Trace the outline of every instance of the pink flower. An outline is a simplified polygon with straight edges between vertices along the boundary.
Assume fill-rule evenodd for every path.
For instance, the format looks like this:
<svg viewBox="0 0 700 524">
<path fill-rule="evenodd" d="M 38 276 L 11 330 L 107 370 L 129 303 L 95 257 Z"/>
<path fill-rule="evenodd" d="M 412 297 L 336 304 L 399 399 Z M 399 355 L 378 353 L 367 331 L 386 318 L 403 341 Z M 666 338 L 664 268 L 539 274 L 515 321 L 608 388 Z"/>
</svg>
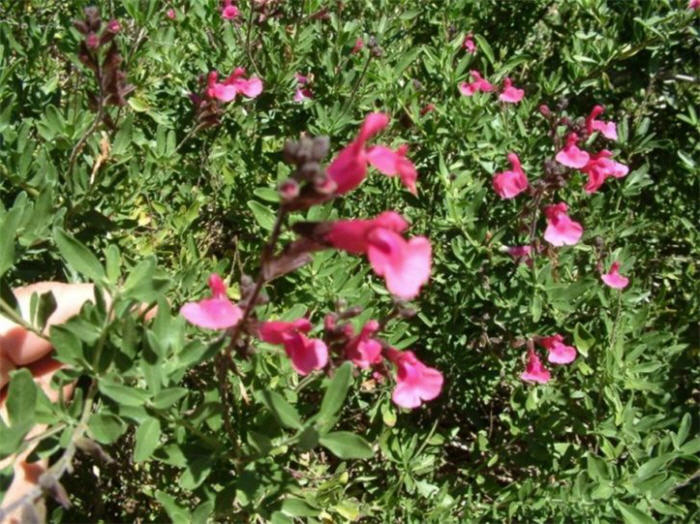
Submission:
<svg viewBox="0 0 700 524">
<path fill-rule="evenodd" d="M 577 147 L 578 137 L 577 133 L 570 133 L 567 138 L 565 147 L 560 151 L 557 154 L 555 158 L 557 162 L 568 167 L 579 169 L 585 166 L 588 162 L 590 157 L 588 153 L 582 150 Z"/>
<path fill-rule="evenodd" d="M 512 166 L 511 170 L 498 173 L 493 177 L 493 185 L 494 189 L 502 199 L 508 199 L 513 198 L 527 189 L 528 185 L 528 180 L 521 166 L 518 156 L 514 153 L 509 153 L 507 157 Z"/>
<path fill-rule="evenodd" d="M 612 264 L 610 269 L 608 273 L 601 275 L 601 278 L 605 284 L 612 288 L 617 289 L 622 289 L 626 287 L 629 283 L 629 278 L 622 276 L 619 272 L 620 263 L 616 261 L 612 263 Z"/>
<path fill-rule="evenodd" d="M 610 140 L 617 140 L 618 136 L 617 135 L 616 124 L 613 122 L 606 122 L 595 118 L 604 112 L 604 107 L 600 105 L 595 105 L 586 121 L 586 128 L 588 133 L 591 134 L 595 131 L 597 131 Z"/>
<path fill-rule="evenodd" d="M 252 77 L 248 79 L 242 78 L 245 73 L 245 68 L 237 67 L 233 73 L 222 82 L 218 82 L 218 73 L 215 71 L 209 72 L 207 94 L 211 98 L 215 98 L 224 102 L 228 102 L 235 99 L 238 94 L 242 94 L 249 98 L 256 98 L 263 91 L 263 83 L 258 77 Z"/>
<path fill-rule="evenodd" d="M 344 220 L 333 223 L 324 239 L 334 247 L 356 254 L 366 253 L 376 274 L 384 277 L 389 291 L 400 298 L 407 299 L 414 298 L 429 278 L 431 269 L 431 245 L 426 237 L 414 237 L 407 241 L 399 234 L 407 228 L 407 224 L 403 218 L 396 213 L 388 211 L 371 220 Z"/>
<path fill-rule="evenodd" d="M 350 53 L 355 54 L 362 50 L 364 46 L 364 43 L 362 39 L 358 37 Z"/>
<path fill-rule="evenodd" d="M 234 5 L 232 5 L 232 0 L 224 0 L 224 4 L 221 11 L 221 15 L 223 19 L 228 20 L 232 20 L 238 17 L 240 13 L 239 9 Z"/>
<path fill-rule="evenodd" d="M 443 385 L 443 375 L 436 369 L 427 366 L 418 360 L 412 351 L 398 351 L 391 348 L 388 352 L 389 359 L 397 366 L 396 386 L 392 395 L 393 402 L 400 407 L 412 409 L 418 407 L 424 402 L 435 399 L 440 393 Z"/>
<path fill-rule="evenodd" d="M 511 256 L 517 261 L 528 265 L 532 265 L 532 247 L 528 245 L 524 246 L 511 246 L 505 248 L 506 252 Z"/>
<path fill-rule="evenodd" d="M 473 80 L 471 83 L 461 82 L 458 87 L 461 94 L 465 96 L 471 96 L 478 91 L 486 92 L 490 92 L 494 89 L 493 85 L 486 80 L 482 78 L 481 74 L 475 70 L 470 71 L 470 75 Z"/>
<path fill-rule="evenodd" d="M 295 91 L 294 100 L 294 101 L 298 103 L 312 98 L 312 93 L 310 89 L 306 88 L 299 88 Z"/>
<path fill-rule="evenodd" d="M 544 367 L 535 351 L 531 349 L 528 351 L 527 358 L 526 369 L 520 376 L 521 379 L 528 382 L 536 382 L 541 384 L 545 384 L 550 380 L 551 376 L 550 372 Z"/>
<path fill-rule="evenodd" d="M 114 19 L 113 19 L 108 22 L 107 26 L 107 30 L 112 33 L 116 34 L 117 33 L 121 30 L 121 26 L 118 20 Z"/>
<path fill-rule="evenodd" d="M 291 322 L 279 321 L 264 322 L 259 329 L 259 335 L 262 340 L 272 344 L 282 344 L 287 354 L 291 359 L 293 368 L 301 375 L 306 375 L 316 369 L 321 369 L 326 366 L 328 359 L 327 347 L 321 339 L 309 339 L 305 334 L 312 328 L 307 318 L 301 318 Z"/>
<path fill-rule="evenodd" d="M 558 334 L 547 337 L 543 337 L 538 340 L 539 344 L 548 351 L 548 361 L 557 364 L 568 364 L 574 361 L 577 355 L 577 351 L 575 347 L 564 344 L 564 337 Z"/>
<path fill-rule="evenodd" d="M 700 0 L 689 0 L 688 8 L 691 9 L 696 10 L 700 8 Z"/>
<path fill-rule="evenodd" d="M 598 190 L 603 184 L 608 177 L 612 176 L 616 178 L 620 178 L 626 176 L 629 171 L 627 166 L 618 162 L 611 160 L 612 154 L 609 150 L 603 150 L 590 156 L 590 161 L 580 170 L 588 175 L 588 180 L 583 189 L 589 194 Z"/>
<path fill-rule="evenodd" d="M 174 20 L 176 19 L 176 12 L 175 10 L 171 8 L 166 11 L 166 15 L 169 19 Z"/>
<path fill-rule="evenodd" d="M 364 219 L 340 220 L 333 223 L 329 231 L 325 236 L 325 240 L 338 249 L 341 249 L 354 254 L 363 254 L 367 252 L 369 245 L 369 233 L 376 228 L 381 228 L 400 233 L 404 232 L 408 228 L 408 224 L 399 213 L 391 211 L 386 211 L 372 219 Z"/>
<path fill-rule="evenodd" d="M 387 126 L 389 119 L 388 115 L 381 113 L 370 113 L 366 117 L 357 138 L 337 154 L 327 169 L 327 173 L 332 181 L 336 183 L 336 194 L 345 194 L 360 185 L 366 176 L 368 159 L 365 144 L 372 137 Z"/>
<path fill-rule="evenodd" d="M 422 285 L 429 280 L 431 269 L 431 246 L 428 239 L 422 236 L 414 237 L 407 241 L 397 233 L 388 229 L 376 228 L 369 233 L 369 239 L 368 258 L 376 274 L 385 278 L 387 289 L 396 296 L 409 300 L 417 296 Z"/>
<path fill-rule="evenodd" d="M 375 320 L 371 320 L 363 326 L 361 333 L 352 339 L 347 345 L 345 349 L 346 357 L 359 367 L 365 369 L 381 361 L 381 353 L 382 347 L 380 342 L 371 338 L 373 334 L 377 332 L 379 328 L 379 323 Z"/>
<path fill-rule="evenodd" d="M 468 33 L 465 37 L 462 44 L 462 48 L 466 50 L 468 53 L 473 54 L 476 52 L 476 45 L 473 39 L 473 37 L 472 33 Z"/>
<path fill-rule="evenodd" d="M 309 77 L 301 74 L 299 73 L 295 73 L 295 80 L 296 78 L 298 84 L 301 85 L 306 85 L 309 81 Z"/>
<path fill-rule="evenodd" d="M 566 203 L 560 203 L 553 205 L 547 205 L 544 209 L 548 224 L 544 234 L 544 239 L 554 246 L 573 245 L 579 241 L 582 235 L 583 231 L 581 224 L 572 220 L 566 213 L 568 209 Z"/>
<path fill-rule="evenodd" d="M 85 41 L 88 48 L 93 49 L 97 49 L 99 46 L 99 38 L 96 34 L 91 32 L 87 36 Z"/>
<path fill-rule="evenodd" d="M 519 103 L 524 96 L 524 90 L 514 87 L 510 78 L 506 77 L 504 80 L 504 88 L 502 92 L 499 96 L 499 100 L 503 102 L 510 103 Z"/>
<path fill-rule="evenodd" d="M 241 319 L 243 314 L 240 308 L 229 300 L 226 294 L 226 288 L 221 278 L 216 273 L 209 276 L 208 284 L 212 293 L 212 297 L 196 302 L 191 302 L 187 303 L 181 308 L 180 312 L 187 321 L 197 326 L 209 329 L 218 330 L 227 329 L 236 325 Z"/>
<path fill-rule="evenodd" d="M 434 104 L 430 103 L 427 103 L 420 111 L 420 115 L 423 116 L 435 110 L 436 108 Z"/>
<path fill-rule="evenodd" d="M 374 146 L 367 150 L 367 158 L 370 164 L 382 173 L 388 176 L 394 176 L 398 175 L 402 182 L 412 194 L 417 195 L 416 181 L 417 179 L 417 171 L 414 165 L 410 160 L 406 158 L 407 145 L 402 145 L 395 151 L 383 146 Z"/>
</svg>

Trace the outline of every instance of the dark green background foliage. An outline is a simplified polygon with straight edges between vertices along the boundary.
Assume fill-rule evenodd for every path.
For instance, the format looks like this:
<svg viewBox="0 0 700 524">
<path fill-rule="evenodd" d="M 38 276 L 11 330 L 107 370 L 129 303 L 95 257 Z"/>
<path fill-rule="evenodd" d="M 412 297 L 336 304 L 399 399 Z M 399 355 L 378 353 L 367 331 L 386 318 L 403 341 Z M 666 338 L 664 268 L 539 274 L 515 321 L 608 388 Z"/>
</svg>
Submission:
<svg viewBox="0 0 700 524">
<path fill-rule="evenodd" d="M 63 478 L 74 505 L 69 511 L 51 506 L 54 521 L 174 520 L 183 521 L 270 519 L 275 522 L 369 519 L 375 521 L 698 522 L 698 383 L 698 174 L 700 81 L 698 19 L 684 0 L 350 1 L 340 4 L 315 0 L 279 2 L 277 16 L 250 26 L 246 1 L 238 25 L 221 20 L 217 2 L 98 1 L 103 17 L 118 17 L 123 27 L 117 38 L 129 82 L 136 87 L 124 108 L 111 108 L 70 171 L 70 152 L 94 119 L 95 78 L 76 58 L 81 35 L 72 27 L 87 1 L 1 1 L 0 6 L 0 268 L 4 288 L 40 280 L 95 281 L 117 297 L 113 319 L 100 302 L 51 334 L 59 359 L 72 365 L 58 381 L 81 377 L 73 403 L 53 406 L 35 392 L 26 372 L 14 374 L 12 385 L 28 403 L 10 428 L 1 427 L 2 455 L 11 453 L 34 420 L 63 425 L 36 452 L 56 456 L 66 446 L 94 377 L 98 388 L 88 434 L 117 460 L 95 473 L 93 458 L 79 453 L 74 473 Z M 391 385 L 367 382 L 368 375 L 344 375 L 332 382 L 319 374 L 301 383 L 279 348 L 261 344 L 250 359 L 238 359 L 230 406 L 237 446 L 226 435 L 212 361 L 221 344 L 177 317 L 181 302 L 205 295 L 206 275 L 215 270 L 237 281 L 242 270 L 253 275 L 276 208 L 276 186 L 290 173 L 280 154 L 285 140 L 303 133 L 329 135 L 334 153 L 353 137 L 364 115 L 374 109 L 393 115 L 382 143 L 407 144 L 420 172 L 418 198 L 376 173 L 348 197 L 292 216 L 293 220 L 369 216 L 391 208 L 412 220 L 411 233 L 430 236 L 434 255 L 433 278 L 416 302 L 418 316 L 389 323 L 386 339 L 442 370 L 447 381 L 441 397 L 415 412 L 399 413 L 390 401 Z M 491 188 L 491 175 L 506 166 L 505 153 L 516 150 L 531 181 L 541 177 L 543 162 L 555 154 L 546 123 L 536 108 L 542 103 L 573 118 L 587 115 L 594 103 L 606 105 L 605 118 L 617 121 L 621 140 L 611 145 L 631 173 L 586 196 L 580 174 L 556 195 L 585 227 L 583 242 L 538 258 L 535 268 L 516 264 L 498 248 L 527 242 L 516 221 L 526 196 L 502 202 Z M 340 298 L 366 309 L 358 321 L 387 313 L 392 299 L 362 259 L 324 251 L 308 266 L 273 283 L 262 317 L 294 318 L 308 312 L 317 324 Z M 188 135 L 195 125 L 189 92 L 201 90 L 197 77 L 215 69 L 227 75 L 236 65 L 258 70 L 266 86 L 260 98 L 228 104 L 221 126 Z M 533 387 L 520 382 L 524 337 L 561 333 L 581 351 L 573 365 L 555 369 L 549 385 Z M 504 109 L 493 96 L 460 97 L 456 87 L 475 68 L 496 84 L 508 75 L 527 92 L 522 104 Z M 620 258 L 632 284 L 620 294 L 602 285 L 596 264 Z M 314 74 L 312 102 L 294 104 L 295 72 Z M 128 309 L 138 301 L 161 304 L 156 321 L 145 327 Z M 382 56 L 349 53 L 356 39 L 375 36 Z M 109 157 L 89 181 L 103 138 L 112 145 Z M 465 32 L 475 32 L 478 51 L 473 57 L 460 48 Z M 175 22 L 164 16 L 168 6 L 177 9 Z M 419 111 L 429 102 L 437 108 L 423 117 Z M 7 486 L 11 473 L 4 471 L 0 490 Z"/>
</svg>

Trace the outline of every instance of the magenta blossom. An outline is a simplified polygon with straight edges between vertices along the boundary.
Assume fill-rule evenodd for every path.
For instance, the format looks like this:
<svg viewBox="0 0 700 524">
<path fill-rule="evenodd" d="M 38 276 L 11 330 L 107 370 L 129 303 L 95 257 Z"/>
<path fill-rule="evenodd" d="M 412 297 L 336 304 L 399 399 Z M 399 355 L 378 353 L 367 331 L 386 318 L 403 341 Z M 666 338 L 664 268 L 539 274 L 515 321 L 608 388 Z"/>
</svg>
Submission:
<svg viewBox="0 0 700 524">
<path fill-rule="evenodd" d="M 182 306 L 180 312 L 187 321 L 197 326 L 209 329 L 218 330 L 227 329 L 236 325 L 241 319 L 243 314 L 240 308 L 229 300 L 226 294 L 226 286 L 218 274 L 212 274 L 207 281 L 212 293 L 212 297 L 195 302 L 189 302 Z"/>
<path fill-rule="evenodd" d="M 548 337 L 543 337 L 538 340 L 539 344 L 548 351 L 548 361 L 555 364 L 568 364 L 574 361 L 577 355 L 577 351 L 575 347 L 564 344 L 564 339 L 562 335 L 556 334 Z"/>
<path fill-rule="evenodd" d="M 223 102 L 228 102 L 235 99 L 239 93 L 249 98 L 255 98 L 260 95 L 263 89 L 263 82 L 257 77 L 244 78 L 245 72 L 244 68 L 238 66 L 233 73 L 222 82 L 218 82 L 218 73 L 215 71 L 210 72 L 208 78 L 207 95 L 211 98 L 215 98 Z"/>
<path fill-rule="evenodd" d="M 176 11 L 173 9 L 171 8 L 166 11 L 166 16 L 171 20 L 175 20 L 176 18 Z"/>
<path fill-rule="evenodd" d="M 97 49 L 99 46 L 99 42 L 100 42 L 99 38 L 97 34 L 91 32 L 87 36 L 85 40 L 87 47 L 91 49 Z"/>
<path fill-rule="evenodd" d="M 460 92 L 463 96 L 471 96 L 478 91 L 486 92 L 490 92 L 494 90 L 493 85 L 483 78 L 479 72 L 475 70 L 470 71 L 470 75 L 473 80 L 471 83 L 464 82 L 460 83 L 458 87 Z"/>
<path fill-rule="evenodd" d="M 429 113 L 435 111 L 436 108 L 434 104 L 430 103 L 427 103 L 420 111 L 420 116 L 424 116 Z"/>
<path fill-rule="evenodd" d="M 612 263 L 612 264 L 610 269 L 608 273 L 601 275 L 601 278 L 605 284 L 612 288 L 617 289 L 624 289 L 629 283 L 629 278 L 622 276 L 619 272 L 620 263 L 616 261 Z"/>
<path fill-rule="evenodd" d="M 402 145 L 395 151 L 383 146 L 375 146 L 370 148 L 367 152 L 367 158 L 370 164 L 382 173 L 388 176 L 394 176 L 398 175 L 402 182 L 412 194 L 417 195 L 416 181 L 417 179 L 417 171 L 413 163 L 405 156 L 408 149 L 408 145 Z"/>
<path fill-rule="evenodd" d="M 551 378 L 550 372 L 546 369 L 533 349 L 529 349 L 527 356 L 526 369 L 520 376 L 521 379 L 528 382 L 534 382 L 544 384 L 548 382 Z"/>
<path fill-rule="evenodd" d="M 408 226 L 405 220 L 396 212 L 387 211 L 371 220 L 343 220 L 333 223 L 324 239 L 336 248 L 345 250 L 354 254 L 366 254 L 376 274 L 384 277 L 389 291 L 400 298 L 409 299 L 414 298 L 429 278 L 431 269 L 431 245 L 426 237 L 414 237 L 407 241 L 400 235 Z"/>
<path fill-rule="evenodd" d="M 364 43 L 362 39 L 358 37 L 351 51 L 351 54 L 355 54 L 362 50 L 364 46 Z"/>
<path fill-rule="evenodd" d="M 688 7 L 689 9 L 698 10 L 700 7 L 700 0 L 689 0 Z"/>
<path fill-rule="evenodd" d="M 476 52 L 476 45 L 473 39 L 473 35 L 474 34 L 470 33 L 465 36 L 465 37 L 462 44 L 462 48 L 466 50 L 467 52 L 471 54 L 475 54 Z"/>
<path fill-rule="evenodd" d="M 359 367 L 365 369 L 377 363 L 381 362 L 381 354 L 382 348 L 381 343 L 371 337 L 379 330 L 379 323 L 375 320 L 369 320 L 363 327 L 360 334 L 350 340 L 345 349 L 346 357 Z"/>
<path fill-rule="evenodd" d="M 397 233 L 387 229 L 377 228 L 369 233 L 369 246 L 367 256 L 376 274 L 385 278 L 387 289 L 396 296 L 403 299 L 409 300 L 417 296 L 421 287 L 429 280 L 431 269 L 431 246 L 429 240 L 422 236 L 412 238 L 407 241 Z"/>
<path fill-rule="evenodd" d="M 387 229 L 398 233 L 402 233 L 408 228 L 408 224 L 402 216 L 392 211 L 386 211 L 372 219 L 362 219 L 340 220 L 333 223 L 329 231 L 326 235 L 325 240 L 338 249 L 344 250 L 354 254 L 363 254 L 367 252 L 369 245 L 369 234 L 373 229 L 380 228 Z"/>
<path fill-rule="evenodd" d="M 397 367 L 396 386 L 392 395 L 393 402 L 400 407 L 412 409 L 418 407 L 424 402 L 435 399 L 441 392 L 444 380 L 442 374 L 436 369 L 427 366 L 417 359 L 413 351 L 398 351 L 394 349 L 390 349 L 387 356 Z"/>
<path fill-rule="evenodd" d="M 505 251 L 513 258 L 520 263 L 524 263 L 528 265 L 532 265 L 532 258 L 533 248 L 528 245 L 523 246 L 509 246 L 505 247 Z"/>
<path fill-rule="evenodd" d="M 506 77 L 504 80 L 504 87 L 502 92 L 499 96 L 499 100 L 503 102 L 510 103 L 519 103 L 523 99 L 524 95 L 524 90 L 519 88 L 514 87 L 510 78 Z"/>
<path fill-rule="evenodd" d="M 606 149 L 590 156 L 590 161 L 580 170 L 588 175 L 588 180 L 583 189 L 589 194 L 598 190 L 609 176 L 620 178 L 626 176 L 629 171 L 628 167 L 611 159 L 612 153 Z"/>
<path fill-rule="evenodd" d="M 618 136 L 617 135 L 616 124 L 613 122 L 607 122 L 595 119 L 604 112 L 604 107 L 600 105 L 595 105 L 590 114 L 586 119 L 586 128 L 588 133 L 591 134 L 595 131 L 599 132 L 606 138 L 610 140 L 617 140 Z"/>
<path fill-rule="evenodd" d="M 328 361 L 328 352 L 327 347 L 321 339 L 310 339 L 304 334 L 311 330 L 311 323 L 304 317 L 291 322 L 279 321 L 264 322 L 259 329 L 259 336 L 263 341 L 273 344 L 282 344 L 292 363 L 293 368 L 301 375 L 306 375 L 312 371 L 325 367 Z"/>
<path fill-rule="evenodd" d="M 297 88 L 295 92 L 294 99 L 295 102 L 299 103 L 312 98 L 312 93 L 310 89 L 306 88 Z"/>
<path fill-rule="evenodd" d="M 492 181 L 494 189 L 502 199 L 508 199 L 513 198 L 527 189 L 528 185 L 528 180 L 521 166 L 518 156 L 514 153 L 510 153 L 506 156 L 511 164 L 512 169 L 495 174 Z"/>
<path fill-rule="evenodd" d="M 236 5 L 232 5 L 232 0 L 224 0 L 223 6 L 221 10 L 221 15 L 223 19 L 228 20 L 232 20 L 238 17 L 240 12 Z"/>
<path fill-rule="evenodd" d="M 338 153 L 328 167 L 327 172 L 330 178 L 337 185 L 336 194 L 344 194 L 354 189 L 361 184 L 366 175 L 368 159 L 366 145 L 367 141 L 387 126 L 389 119 L 388 115 L 376 112 L 367 115 L 356 139 Z"/>
<path fill-rule="evenodd" d="M 568 167 L 578 169 L 583 168 L 588 162 L 590 157 L 588 153 L 578 148 L 577 145 L 579 138 L 576 133 L 570 133 L 567 138 L 565 147 L 560 151 L 557 154 L 555 158 L 557 162 Z"/>
<path fill-rule="evenodd" d="M 583 228 L 580 223 L 573 221 L 566 213 L 568 209 L 566 203 L 560 203 L 553 205 L 547 205 L 544 209 L 548 224 L 544 234 L 545 240 L 554 246 L 573 245 L 579 241 L 583 232 Z"/>
</svg>

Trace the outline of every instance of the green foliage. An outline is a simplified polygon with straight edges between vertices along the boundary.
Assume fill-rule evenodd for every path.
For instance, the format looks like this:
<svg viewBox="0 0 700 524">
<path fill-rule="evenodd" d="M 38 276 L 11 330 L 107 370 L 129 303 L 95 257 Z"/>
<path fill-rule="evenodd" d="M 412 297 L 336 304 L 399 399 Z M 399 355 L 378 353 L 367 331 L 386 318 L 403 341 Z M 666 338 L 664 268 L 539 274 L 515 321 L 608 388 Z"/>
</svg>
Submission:
<svg viewBox="0 0 700 524">
<path fill-rule="evenodd" d="M 77 58 L 81 36 L 71 24 L 87 2 L 3 1 L 0 25 L 0 293 L 4 314 L 17 313 L 9 288 L 41 280 L 96 282 L 95 300 L 69 321 L 49 330 L 57 361 L 67 365 L 52 379 L 54 389 L 78 381 L 72 401 L 49 402 L 25 369 L 13 371 L 7 393 L 8 420 L 0 423 L 0 458 L 22 449 L 25 435 L 36 422 L 50 425 L 33 454 L 54 460 L 70 445 L 72 432 L 80 427 L 115 460 L 106 466 L 91 454 L 78 453 L 73 473 L 63 476 L 73 507 L 49 505 L 51 521 L 324 521 L 691 522 L 699 520 L 698 317 L 699 87 L 697 17 L 683 0 L 521 0 L 273 2 L 277 13 L 260 22 L 246 1 L 235 24 L 220 19 L 219 2 L 96 1 L 105 19 L 115 17 L 123 26 L 115 41 L 134 92 L 94 130 L 96 78 Z M 255 342 L 234 351 L 236 369 L 223 370 L 232 395 L 222 399 L 217 380 L 227 341 L 186 325 L 178 310 L 183 302 L 204 296 L 207 274 L 255 274 L 278 207 L 277 187 L 290 173 L 281 153 L 286 138 L 327 133 L 334 153 L 352 139 L 365 113 L 381 109 L 393 117 L 384 139 L 392 148 L 406 142 L 419 171 L 417 198 L 400 188 L 398 180 L 371 173 L 360 189 L 337 201 L 292 214 L 290 222 L 369 216 L 394 208 L 412 221 L 411 235 L 428 235 L 433 247 L 432 281 L 416 302 L 417 316 L 391 320 L 382 335 L 396 349 L 412 348 L 447 377 L 441 397 L 418 410 L 405 413 L 391 403 L 391 385 L 346 364 L 300 379 L 279 347 Z M 516 263 L 499 248 L 527 243 L 530 235 L 517 227 L 525 196 L 503 202 L 491 189 L 491 175 L 506 168 L 505 153 L 516 150 L 531 183 L 542 176 L 543 162 L 555 153 L 539 104 L 574 119 L 588 114 L 595 102 L 606 105 L 605 117 L 618 122 L 620 141 L 607 145 L 631 172 L 588 196 L 580 173 L 556 194 L 586 228 L 582 243 L 540 255 L 532 267 Z M 308 313 L 315 323 L 340 300 L 364 308 L 356 324 L 389 313 L 392 298 L 362 259 L 324 250 L 309 264 L 267 286 L 270 302 L 258 309 L 260 318 L 294 319 Z M 198 130 L 188 93 L 202 91 L 197 78 L 215 69 L 226 76 L 238 65 L 264 78 L 263 95 L 226 104 L 220 126 Z M 560 333 L 580 351 L 573 365 L 553 369 L 553 382 L 535 387 L 520 382 L 524 338 Z M 506 75 L 527 93 L 516 107 L 497 103 L 495 94 L 460 97 L 457 86 L 475 68 L 499 86 Z M 606 266 L 617 258 L 632 282 L 621 294 L 600 284 L 598 262 Z M 34 297 L 29 323 L 40 331 L 56 304 L 49 294 Z M 311 101 L 294 104 L 295 72 L 313 75 Z M 357 38 L 375 37 L 382 56 L 350 52 Z M 470 55 L 460 47 L 465 34 L 473 31 L 478 53 Z M 141 304 L 159 307 L 153 322 L 144 322 Z M 12 471 L 1 471 L 0 494 L 7 488 Z M 170 6 L 178 12 L 175 21 L 164 16 Z"/>
</svg>

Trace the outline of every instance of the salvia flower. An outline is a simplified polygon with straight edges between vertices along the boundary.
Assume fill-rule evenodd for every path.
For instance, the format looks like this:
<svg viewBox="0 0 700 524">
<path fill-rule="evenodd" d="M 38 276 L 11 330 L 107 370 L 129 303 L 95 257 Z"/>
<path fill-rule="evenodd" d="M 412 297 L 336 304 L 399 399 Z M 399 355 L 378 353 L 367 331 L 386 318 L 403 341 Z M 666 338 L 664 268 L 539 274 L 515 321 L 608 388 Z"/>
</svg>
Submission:
<svg viewBox="0 0 700 524">
<path fill-rule="evenodd" d="M 532 258 L 533 248 L 529 244 L 524 246 L 506 246 L 505 251 L 519 263 L 524 263 L 528 265 L 532 265 Z"/>
<path fill-rule="evenodd" d="M 307 85 L 310 79 L 308 76 L 303 75 L 299 73 L 295 73 L 295 78 L 298 84 L 298 86 L 295 92 L 294 99 L 295 102 L 299 103 L 312 98 L 312 91 Z"/>
<path fill-rule="evenodd" d="M 228 102 L 234 100 L 239 93 L 249 98 L 255 98 L 260 95 L 263 89 L 263 82 L 257 77 L 244 78 L 245 73 L 245 69 L 241 67 L 237 67 L 223 82 L 218 82 L 218 72 L 214 71 L 209 73 L 206 93 L 210 98 L 219 100 L 223 102 Z"/>
<path fill-rule="evenodd" d="M 578 169 L 583 168 L 588 162 L 590 158 L 588 153 L 580 149 L 577 145 L 579 138 L 576 133 L 570 133 L 567 137 L 565 146 L 562 150 L 558 152 L 555 158 L 557 162 L 568 167 Z"/>
<path fill-rule="evenodd" d="M 620 264 L 618 261 L 614 261 L 611 266 L 609 272 L 601 275 L 601 278 L 604 283 L 610 287 L 616 289 L 624 289 L 629 283 L 629 278 L 622 276 L 619 272 Z"/>
<path fill-rule="evenodd" d="M 462 44 L 462 48 L 466 50 L 467 52 L 471 54 L 475 54 L 476 52 L 476 45 L 473 39 L 473 35 L 474 34 L 470 33 L 465 36 L 465 37 Z"/>
<path fill-rule="evenodd" d="M 171 8 L 166 11 L 166 16 L 171 20 L 175 20 L 176 18 L 176 11 L 173 9 Z"/>
<path fill-rule="evenodd" d="M 597 117 L 604 112 L 604 107 L 601 105 L 595 105 L 590 114 L 586 119 L 586 128 L 588 133 L 591 134 L 595 131 L 599 132 L 606 138 L 610 140 L 617 140 L 618 136 L 615 122 L 606 122 L 601 120 L 597 120 Z"/>
<path fill-rule="evenodd" d="M 327 347 L 321 339 L 310 339 L 305 334 L 311 330 L 311 324 L 307 318 L 301 318 L 290 322 L 280 321 L 264 322 L 259 329 L 259 335 L 262 340 L 269 343 L 283 345 L 286 353 L 291 360 L 293 368 L 301 375 L 306 375 L 315 370 L 324 368 L 328 361 L 328 352 Z"/>
<path fill-rule="evenodd" d="M 382 173 L 390 177 L 398 175 L 401 181 L 408 189 L 412 194 L 416 195 L 417 191 L 416 182 L 418 174 L 414 164 L 405 156 L 408 149 L 408 145 L 402 145 L 395 152 L 384 146 L 375 146 L 368 149 L 367 154 L 367 158 L 370 164 Z"/>
<path fill-rule="evenodd" d="M 551 374 L 542 363 L 536 352 L 532 349 L 528 350 L 526 367 L 524 372 L 520 374 L 520 377 L 523 381 L 532 382 L 543 384 L 547 383 L 551 378 Z"/>
<path fill-rule="evenodd" d="M 224 0 L 223 6 L 221 10 L 221 15 L 223 19 L 228 20 L 232 20 L 238 17 L 240 13 L 238 7 L 232 4 L 232 0 Z"/>
<path fill-rule="evenodd" d="M 688 7 L 689 9 L 696 10 L 700 9 L 700 0 L 689 0 Z"/>
<path fill-rule="evenodd" d="M 573 245 L 579 241 L 583 232 L 583 228 L 580 223 L 572 220 L 567 214 L 568 206 L 564 203 L 557 203 L 559 204 L 549 205 L 544 208 L 544 212 L 547 220 L 547 227 L 544 234 L 545 240 L 554 246 Z"/>
<path fill-rule="evenodd" d="M 625 165 L 611 159 L 613 154 L 607 150 L 603 150 L 590 156 L 588 163 L 580 170 L 588 175 L 588 180 L 584 187 L 585 191 L 590 194 L 598 190 L 609 176 L 620 178 L 626 176 L 630 169 Z"/>
<path fill-rule="evenodd" d="M 509 170 L 495 174 L 492 181 L 494 189 L 499 196 L 503 199 L 509 199 L 513 198 L 527 189 L 528 185 L 528 180 L 521 166 L 518 156 L 514 153 L 509 153 L 507 156 L 512 168 Z"/>
<path fill-rule="evenodd" d="M 441 392 L 444 380 L 441 372 L 434 368 L 428 367 L 419 360 L 412 351 L 398 351 L 394 349 L 390 349 L 387 356 L 397 367 L 396 386 L 392 394 L 392 399 L 395 404 L 401 407 L 410 409 L 419 407 L 424 402 L 435 399 Z"/>
<path fill-rule="evenodd" d="M 547 361 L 556 364 L 568 364 L 574 361 L 577 355 L 577 351 L 575 347 L 564 344 L 564 338 L 559 333 L 548 337 L 542 337 L 537 340 L 539 344 L 548 351 Z"/>
<path fill-rule="evenodd" d="M 380 342 L 371 338 L 379 329 L 379 323 L 375 320 L 369 320 L 363 327 L 360 333 L 349 341 L 345 348 L 345 356 L 357 366 L 364 369 L 381 362 L 381 356 L 382 346 Z"/>
<path fill-rule="evenodd" d="M 236 305 L 229 300 L 226 294 L 226 287 L 220 276 L 216 274 L 212 274 L 209 278 L 208 283 L 212 293 L 212 297 L 196 302 L 191 302 L 187 303 L 181 308 L 180 312 L 187 321 L 197 326 L 209 329 L 218 330 L 223 330 L 235 326 L 241 319 L 243 315 L 242 310 Z"/>
<path fill-rule="evenodd" d="M 486 92 L 490 92 L 494 90 L 493 85 L 483 78 L 479 72 L 475 70 L 469 71 L 472 79 L 471 83 L 464 82 L 460 83 L 458 87 L 460 92 L 463 96 L 471 96 L 479 91 Z"/>
<path fill-rule="evenodd" d="M 499 100 L 506 103 L 519 103 L 523 99 L 524 95 L 524 90 L 519 88 L 514 87 L 510 78 L 507 76 L 504 80 L 504 86 L 503 90 L 499 96 Z"/>
<path fill-rule="evenodd" d="M 368 159 L 366 145 L 367 141 L 386 127 L 389 120 L 388 115 L 376 112 L 367 115 L 356 139 L 339 152 L 327 168 L 327 173 L 332 181 L 336 183 L 336 194 L 345 194 L 360 185 L 366 176 Z"/>
<path fill-rule="evenodd" d="M 391 293 L 403 299 L 411 299 L 417 296 L 422 285 L 428 281 L 431 269 L 431 247 L 427 238 L 421 236 L 406 240 L 400 235 L 408 226 L 405 220 L 395 212 L 388 211 L 371 220 L 341 220 L 331 224 L 324 240 L 337 248 L 356 254 L 366 254 L 375 273 L 384 277 L 388 288 Z"/>
<path fill-rule="evenodd" d="M 359 52 L 363 49 L 364 45 L 364 43 L 363 39 L 358 37 L 356 40 L 354 45 L 350 53 L 355 54 Z"/>
</svg>

